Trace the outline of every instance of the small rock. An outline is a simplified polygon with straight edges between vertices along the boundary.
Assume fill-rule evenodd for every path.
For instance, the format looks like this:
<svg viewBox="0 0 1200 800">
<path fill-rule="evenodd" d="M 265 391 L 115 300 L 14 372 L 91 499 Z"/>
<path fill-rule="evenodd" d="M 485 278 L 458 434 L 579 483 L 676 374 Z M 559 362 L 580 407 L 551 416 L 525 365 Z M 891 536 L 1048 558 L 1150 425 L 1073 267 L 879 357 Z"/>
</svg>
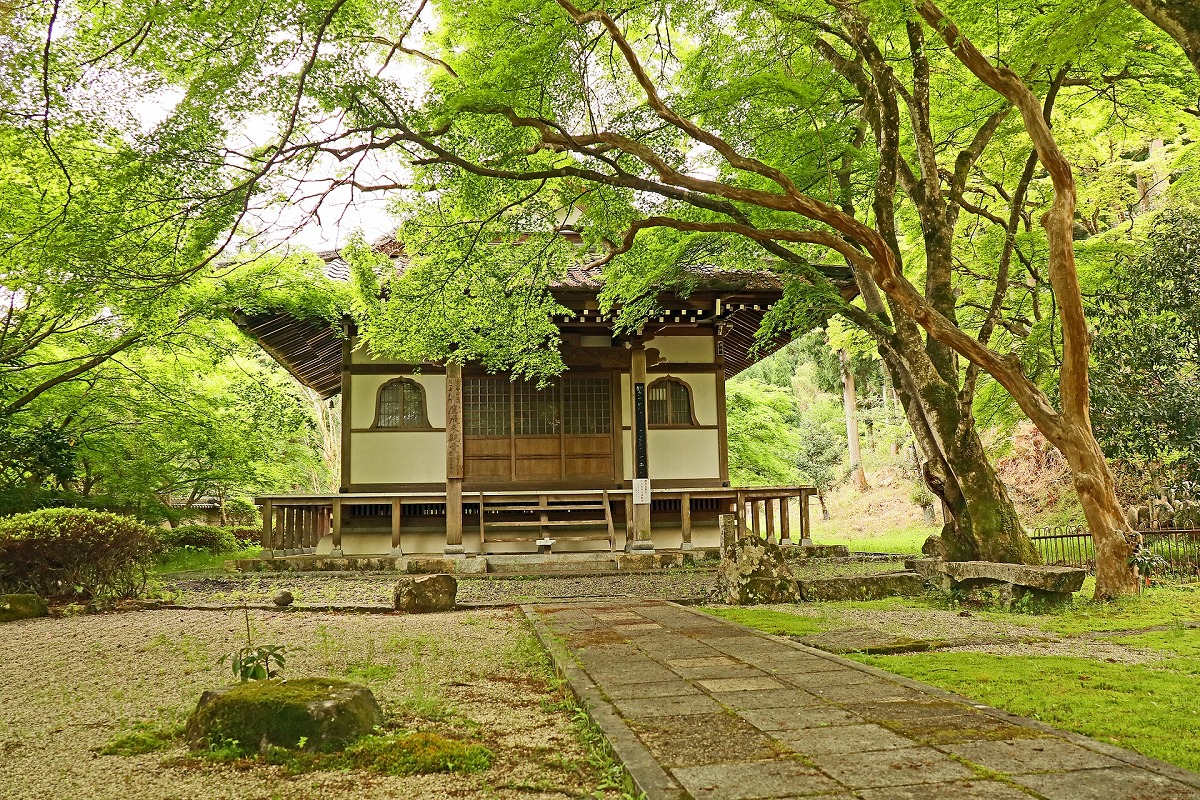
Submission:
<svg viewBox="0 0 1200 800">
<path fill-rule="evenodd" d="M 0 596 L 0 623 L 47 616 L 49 615 L 49 609 L 45 601 L 39 596 L 32 594 L 9 594 Z"/>
<path fill-rule="evenodd" d="M 946 559 L 946 549 L 945 544 L 940 536 L 935 534 L 928 537 L 922 546 L 921 550 L 922 554 L 931 558 Z"/>
<path fill-rule="evenodd" d="M 402 578 L 396 584 L 394 595 L 394 606 L 396 610 L 411 613 L 425 613 L 454 610 L 456 601 L 457 581 L 453 576 L 444 574 L 407 576 Z"/>
<path fill-rule="evenodd" d="M 276 606 L 283 607 L 291 606 L 294 602 L 294 596 L 290 591 L 284 590 L 276 594 L 273 598 L 273 602 Z"/>
<path fill-rule="evenodd" d="M 963 617 L 969 617 L 973 616 L 970 611 L 963 610 L 958 613 L 958 616 Z"/>
</svg>

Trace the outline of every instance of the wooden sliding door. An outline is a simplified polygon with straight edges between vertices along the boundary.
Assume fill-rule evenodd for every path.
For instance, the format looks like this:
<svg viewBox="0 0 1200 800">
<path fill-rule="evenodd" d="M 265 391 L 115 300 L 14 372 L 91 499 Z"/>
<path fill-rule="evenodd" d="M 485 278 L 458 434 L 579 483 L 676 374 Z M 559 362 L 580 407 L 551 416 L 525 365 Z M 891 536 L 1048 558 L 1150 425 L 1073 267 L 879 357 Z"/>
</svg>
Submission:
<svg viewBox="0 0 1200 800">
<path fill-rule="evenodd" d="M 613 376 L 609 373 L 586 373 L 562 376 L 557 382 L 540 387 L 533 381 L 510 381 L 506 376 L 468 376 L 463 379 L 465 480 L 475 485 L 516 485 L 541 486 L 590 484 L 605 485 L 615 481 L 613 438 Z"/>
</svg>

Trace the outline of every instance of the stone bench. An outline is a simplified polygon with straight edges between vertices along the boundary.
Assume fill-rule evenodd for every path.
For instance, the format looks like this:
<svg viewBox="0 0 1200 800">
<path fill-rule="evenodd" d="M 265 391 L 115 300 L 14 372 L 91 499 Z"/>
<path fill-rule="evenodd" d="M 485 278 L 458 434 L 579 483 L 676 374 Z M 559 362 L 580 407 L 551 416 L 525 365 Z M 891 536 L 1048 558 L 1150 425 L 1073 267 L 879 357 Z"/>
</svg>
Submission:
<svg viewBox="0 0 1200 800">
<path fill-rule="evenodd" d="M 943 576 L 944 586 L 950 590 L 968 590 L 990 585 L 999 585 L 1001 589 L 1001 603 L 1007 607 L 1027 595 L 1039 600 L 1053 602 L 1069 601 L 1072 593 L 1081 589 L 1087 572 L 1081 568 L 1061 566 L 1026 565 L 980 561 L 961 562 L 941 562 L 936 565 L 936 572 Z"/>
</svg>

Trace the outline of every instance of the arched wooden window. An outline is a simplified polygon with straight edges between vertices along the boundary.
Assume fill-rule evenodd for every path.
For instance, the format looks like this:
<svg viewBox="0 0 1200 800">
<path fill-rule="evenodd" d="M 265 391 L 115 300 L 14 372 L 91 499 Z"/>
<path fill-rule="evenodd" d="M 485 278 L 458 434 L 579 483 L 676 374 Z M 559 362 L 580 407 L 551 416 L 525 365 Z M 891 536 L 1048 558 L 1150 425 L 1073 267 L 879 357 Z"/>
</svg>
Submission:
<svg viewBox="0 0 1200 800">
<path fill-rule="evenodd" d="M 668 376 L 653 381 L 649 386 L 647 392 L 647 423 L 651 426 L 676 427 L 689 427 L 698 425 L 693 410 L 691 389 L 683 380 Z"/>
<path fill-rule="evenodd" d="M 378 394 L 376 419 L 373 427 L 383 429 L 425 429 L 431 427 L 428 419 L 424 389 L 419 383 L 409 378 L 397 378 L 387 382 L 380 387 Z"/>
</svg>

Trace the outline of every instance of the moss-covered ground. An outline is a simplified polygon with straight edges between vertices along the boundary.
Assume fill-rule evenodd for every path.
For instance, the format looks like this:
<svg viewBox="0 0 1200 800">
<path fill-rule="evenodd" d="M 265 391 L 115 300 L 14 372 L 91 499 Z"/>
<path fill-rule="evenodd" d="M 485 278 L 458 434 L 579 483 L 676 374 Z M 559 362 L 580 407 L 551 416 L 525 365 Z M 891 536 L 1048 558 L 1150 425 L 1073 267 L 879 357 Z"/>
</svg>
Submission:
<svg viewBox="0 0 1200 800">
<path fill-rule="evenodd" d="M 801 604 L 789 607 L 704 609 L 712 614 L 774 634 L 802 636 L 828 629 L 866 625 L 885 632 L 908 635 L 925 623 L 930 639 L 956 633 L 967 638 L 978 634 L 981 645 L 902 655 L 853 655 L 859 661 L 1019 714 L 1195 770 L 1200 770 L 1200 627 L 1200 586 L 1164 585 L 1115 602 L 1091 601 L 1091 579 L 1072 603 L 1046 612 L 1004 611 L 982 599 L 952 599 L 940 594 L 854 603 Z M 1039 646 L 1067 655 L 1036 655 Z M 1007 632 L 1009 643 L 995 641 L 995 635 Z"/>
</svg>

